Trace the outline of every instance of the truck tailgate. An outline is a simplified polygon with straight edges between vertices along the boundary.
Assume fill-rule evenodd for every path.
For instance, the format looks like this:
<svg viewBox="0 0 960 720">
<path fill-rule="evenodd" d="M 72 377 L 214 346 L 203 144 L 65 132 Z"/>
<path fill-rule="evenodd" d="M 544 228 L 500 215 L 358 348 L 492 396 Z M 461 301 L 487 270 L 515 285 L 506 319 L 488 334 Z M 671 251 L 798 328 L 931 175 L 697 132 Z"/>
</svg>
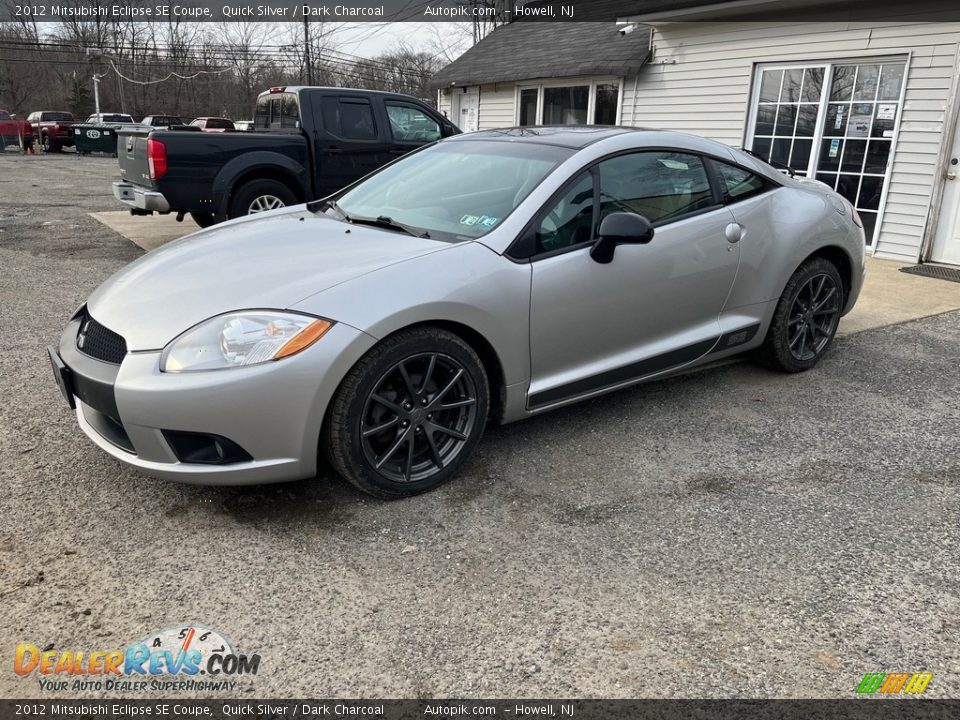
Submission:
<svg viewBox="0 0 960 720">
<path fill-rule="evenodd" d="M 147 139 L 152 131 L 150 128 L 136 129 L 131 128 L 119 131 L 118 135 L 117 152 L 121 178 L 136 185 L 153 188 L 154 182 L 150 180 L 147 153 Z"/>
</svg>

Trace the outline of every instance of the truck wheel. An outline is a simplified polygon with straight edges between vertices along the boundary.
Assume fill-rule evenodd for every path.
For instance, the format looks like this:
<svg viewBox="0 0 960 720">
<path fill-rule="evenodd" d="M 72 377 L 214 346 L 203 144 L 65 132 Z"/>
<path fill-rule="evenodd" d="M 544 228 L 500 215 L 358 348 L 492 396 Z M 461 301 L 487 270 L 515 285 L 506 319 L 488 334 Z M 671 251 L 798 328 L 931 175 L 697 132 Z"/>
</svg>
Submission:
<svg viewBox="0 0 960 720">
<path fill-rule="evenodd" d="M 230 219 L 276 209 L 291 205 L 296 204 L 297 198 L 289 187 L 278 181 L 266 179 L 260 179 L 251 181 L 243 185 L 235 192 L 231 201 L 228 215 Z"/>
<path fill-rule="evenodd" d="M 191 211 L 189 214 L 194 221 L 199 227 L 204 228 L 210 227 L 217 222 L 214 213 L 194 212 Z"/>
</svg>

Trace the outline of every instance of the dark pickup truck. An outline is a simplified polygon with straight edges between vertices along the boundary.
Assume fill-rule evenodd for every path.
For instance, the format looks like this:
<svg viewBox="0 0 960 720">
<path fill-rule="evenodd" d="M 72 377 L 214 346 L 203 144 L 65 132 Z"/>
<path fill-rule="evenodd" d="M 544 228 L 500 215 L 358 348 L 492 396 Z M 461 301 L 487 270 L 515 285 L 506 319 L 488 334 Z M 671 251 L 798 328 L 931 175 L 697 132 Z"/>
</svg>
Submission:
<svg viewBox="0 0 960 720">
<path fill-rule="evenodd" d="M 323 198 L 417 147 L 460 132 L 451 122 L 420 101 L 407 95 L 341 88 L 307 87 L 274 87 L 258 96 L 252 132 L 207 133 L 181 129 L 128 128 L 119 133 L 118 150 L 121 181 L 113 183 L 113 194 L 135 214 L 176 213 L 179 221 L 188 212 L 202 228 L 226 219 Z"/>
</svg>

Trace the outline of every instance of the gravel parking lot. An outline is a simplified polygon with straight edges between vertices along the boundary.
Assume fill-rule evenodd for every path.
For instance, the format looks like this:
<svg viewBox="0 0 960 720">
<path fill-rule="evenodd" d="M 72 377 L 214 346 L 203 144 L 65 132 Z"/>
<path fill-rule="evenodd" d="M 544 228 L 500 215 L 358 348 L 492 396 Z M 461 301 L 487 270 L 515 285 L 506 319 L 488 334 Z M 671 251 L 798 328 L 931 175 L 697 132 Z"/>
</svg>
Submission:
<svg viewBox="0 0 960 720">
<path fill-rule="evenodd" d="M 960 697 L 960 312 L 842 337 L 818 369 L 786 377 L 740 362 L 632 389 L 519 424 L 490 430 L 459 480 L 427 496 L 387 504 L 362 496 L 323 470 L 317 479 L 287 485 L 238 489 L 212 489 L 163 483 L 124 469 L 85 439 L 53 383 L 45 352 L 72 312 L 102 280 L 143 251 L 86 215 L 117 208 L 108 190 L 116 160 L 65 156 L 24 157 L 10 153 L 0 156 L 0 558 L 1 697 L 38 697 L 37 677 L 18 678 L 9 670 L 13 647 L 21 641 L 63 649 L 122 647 L 156 629 L 196 621 L 222 630 L 244 652 L 262 655 L 260 674 L 237 687 L 261 697 L 493 697 L 851 697 L 864 672 L 933 671 L 927 696 Z"/>
</svg>

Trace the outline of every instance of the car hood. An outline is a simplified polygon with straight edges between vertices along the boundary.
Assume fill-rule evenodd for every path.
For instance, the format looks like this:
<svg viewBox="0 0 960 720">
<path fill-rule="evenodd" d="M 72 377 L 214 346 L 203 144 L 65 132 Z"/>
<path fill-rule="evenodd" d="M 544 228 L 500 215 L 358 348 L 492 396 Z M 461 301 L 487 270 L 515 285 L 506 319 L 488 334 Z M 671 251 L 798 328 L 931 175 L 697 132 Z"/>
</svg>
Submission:
<svg viewBox="0 0 960 720">
<path fill-rule="evenodd" d="M 100 323 L 124 337 L 129 351 L 157 350 L 194 325 L 218 314 L 245 309 L 286 309 L 309 296 L 359 276 L 402 261 L 447 248 L 448 244 L 371 227 L 352 225 L 302 210 L 221 224 L 156 249 L 116 273 L 93 293 L 87 303 L 88 313 Z"/>
</svg>

